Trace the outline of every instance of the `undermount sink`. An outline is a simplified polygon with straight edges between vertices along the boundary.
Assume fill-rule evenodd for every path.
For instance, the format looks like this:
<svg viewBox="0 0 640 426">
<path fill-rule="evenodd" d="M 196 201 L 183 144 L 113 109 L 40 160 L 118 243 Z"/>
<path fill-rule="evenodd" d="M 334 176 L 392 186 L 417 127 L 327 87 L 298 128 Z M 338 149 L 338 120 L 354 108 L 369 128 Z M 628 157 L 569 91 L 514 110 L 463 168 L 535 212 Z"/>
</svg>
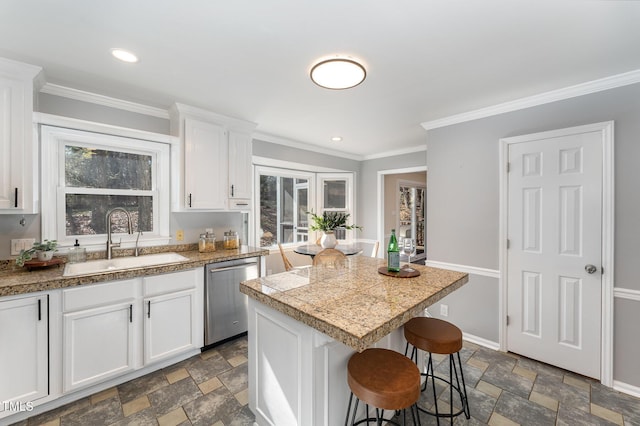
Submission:
<svg viewBox="0 0 640 426">
<path fill-rule="evenodd" d="M 130 269 L 167 264 L 180 262 L 188 260 L 186 257 L 172 252 L 161 253 L 146 255 L 135 257 L 134 256 L 95 260 L 81 263 L 69 263 L 65 265 L 63 276 L 67 277 L 81 275 Z"/>
</svg>

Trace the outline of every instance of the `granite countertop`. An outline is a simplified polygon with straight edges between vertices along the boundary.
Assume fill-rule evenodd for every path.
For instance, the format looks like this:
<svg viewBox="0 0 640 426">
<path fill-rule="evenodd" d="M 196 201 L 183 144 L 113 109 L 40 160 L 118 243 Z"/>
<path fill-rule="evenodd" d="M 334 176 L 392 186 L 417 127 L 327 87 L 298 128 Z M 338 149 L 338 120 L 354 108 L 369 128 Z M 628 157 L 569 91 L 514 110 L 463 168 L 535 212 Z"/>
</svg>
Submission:
<svg viewBox="0 0 640 426">
<path fill-rule="evenodd" d="M 242 246 L 238 249 L 226 250 L 219 246 L 216 251 L 208 253 L 198 253 L 197 244 L 190 245 L 147 247 L 142 249 L 141 255 L 163 252 L 177 252 L 189 260 L 174 263 L 114 271 L 67 277 L 63 277 L 64 265 L 56 266 L 29 271 L 15 266 L 15 260 L 0 261 L 0 296 L 8 296 L 96 283 L 107 281 L 161 274 L 200 267 L 210 263 L 260 256 L 265 256 L 269 254 L 268 250 L 246 246 Z M 114 257 L 132 255 L 132 250 L 114 250 Z M 104 258 L 104 252 L 88 254 L 90 259 Z"/>
<path fill-rule="evenodd" d="M 410 265 L 420 272 L 420 276 L 412 278 L 395 278 L 378 273 L 378 267 L 387 265 L 385 260 L 361 256 L 351 256 L 346 268 L 336 269 L 324 267 L 305 268 L 259 278 L 241 283 L 240 290 L 252 298 L 309 326 L 358 351 L 362 351 L 414 317 L 422 315 L 423 310 L 468 282 L 468 274 L 459 272 L 417 265 Z"/>
</svg>

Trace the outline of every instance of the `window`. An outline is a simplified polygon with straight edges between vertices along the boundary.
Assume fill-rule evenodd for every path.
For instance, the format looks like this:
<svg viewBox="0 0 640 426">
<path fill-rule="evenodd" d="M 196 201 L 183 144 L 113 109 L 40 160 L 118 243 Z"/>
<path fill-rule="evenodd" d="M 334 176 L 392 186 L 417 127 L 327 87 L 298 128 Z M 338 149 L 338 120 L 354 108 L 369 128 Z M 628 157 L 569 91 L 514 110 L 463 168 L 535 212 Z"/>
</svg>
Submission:
<svg viewBox="0 0 640 426">
<path fill-rule="evenodd" d="M 255 192 L 258 196 L 258 204 L 256 221 L 257 225 L 257 239 L 261 247 L 273 247 L 279 242 L 283 244 L 303 243 L 309 241 L 315 241 L 321 234 L 310 232 L 307 212 L 312 210 L 321 214 L 325 211 L 338 211 L 352 214 L 351 223 L 353 222 L 353 173 L 320 173 L 302 172 L 277 168 L 256 166 L 256 182 L 257 188 Z M 336 229 L 336 238 L 343 240 L 351 238 L 353 231 L 347 231 L 343 229 Z M 317 201 L 315 197 L 315 193 L 319 194 Z"/>
<path fill-rule="evenodd" d="M 258 190 L 259 200 L 258 236 L 261 247 L 269 247 L 275 245 L 279 242 L 285 243 L 307 242 L 309 237 L 307 212 L 310 205 L 310 185 L 313 181 L 313 175 L 283 170 L 260 168 L 258 173 L 259 179 L 259 186 Z"/>
<path fill-rule="evenodd" d="M 164 236 L 168 238 L 169 190 L 169 144 L 46 126 L 42 126 L 43 180 L 43 238 L 57 239 L 62 246 L 72 245 L 76 238 L 84 245 L 105 244 L 107 231 L 106 213 L 116 207 L 122 207 L 130 213 L 134 232 L 143 231 L 142 240 L 155 240 Z M 112 233 L 124 241 L 123 247 L 137 236 L 129 236 L 126 216 L 117 212 L 112 217 Z"/>
<path fill-rule="evenodd" d="M 353 203 L 352 188 L 353 174 L 349 173 L 344 173 L 324 174 L 319 174 L 318 184 L 319 186 L 319 193 L 322 194 L 321 201 L 318 207 L 319 214 L 326 212 L 339 212 L 352 214 L 349 218 L 348 224 L 352 224 L 356 221 L 353 215 Z M 353 231 L 349 231 L 343 228 L 337 228 L 334 233 L 337 239 L 344 240 L 352 237 Z"/>
</svg>

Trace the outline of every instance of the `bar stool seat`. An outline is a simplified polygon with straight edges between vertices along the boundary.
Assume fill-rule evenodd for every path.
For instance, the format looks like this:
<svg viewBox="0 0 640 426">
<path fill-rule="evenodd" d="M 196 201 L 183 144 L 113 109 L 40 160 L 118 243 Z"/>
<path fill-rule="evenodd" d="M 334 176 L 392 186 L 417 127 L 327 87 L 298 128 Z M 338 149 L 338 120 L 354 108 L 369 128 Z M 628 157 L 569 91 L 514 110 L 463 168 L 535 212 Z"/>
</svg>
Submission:
<svg viewBox="0 0 640 426">
<path fill-rule="evenodd" d="M 399 353 L 388 349 L 370 348 L 360 353 L 356 353 L 349 359 L 347 369 L 347 381 L 351 391 L 345 424 L 348 425 L 353 396 L 357 397 L 352 417 L 352 425 L 356 425 L 370 421 L 376 421 L 379 425 L 384 415 L 384 410 L 403 411 L 410 406 L 414 424 L 419 424 L 418 416 L 414 415 L 414 408 L 420 396 L 420 373 L 417 367 L 411 360 Z M 355 422 L 356 413 L 359 401 L 366 403 L 366 413 L 365 418 Z M 376 408 L 376 418 L 370 418 L 368 411 L 369 404 Z M 406 412 L 404 412 L 404 418 L 403 425 L 406 420 Z"/>
<path fill-rule="evenodd" d="M 464 413 L 466 418 L 470 419 L 470 413 L 463 371 L 459 353 L 463 345 L 462 333 L 460 329 L 449 322 L 434 318 L 416 317 L 408 321 L 404 326 L 404 335 L 407 342 L 405 356 L 408 352 L 410 343 L 413 347 L 410 358 L 417 364 L 417 348 L 429 353 L 426 373 L 420 373 L 426 377 L 422 391 L 426 390 L 429 379 L 431 378 L 433 391 L 435 412 L 428 411 L 418 406 L 418 410 L 436 416 L 439 425 L 439 417 L 450 417 L 452 422 L 454 417 Z M 440 380 L 448 385 L 450 393 L 450 413 L 440 413 L 438 407 L 435 380 Z M 434 370 L 432 355 L 434 353 L 449 356 L 449 380 L 436 376 Z M 453 413 L 453 393 L 454 389 L 459 396 L 462 409 Z M 457 354 L 457 365 L 453 356 Z"/>
</svg>

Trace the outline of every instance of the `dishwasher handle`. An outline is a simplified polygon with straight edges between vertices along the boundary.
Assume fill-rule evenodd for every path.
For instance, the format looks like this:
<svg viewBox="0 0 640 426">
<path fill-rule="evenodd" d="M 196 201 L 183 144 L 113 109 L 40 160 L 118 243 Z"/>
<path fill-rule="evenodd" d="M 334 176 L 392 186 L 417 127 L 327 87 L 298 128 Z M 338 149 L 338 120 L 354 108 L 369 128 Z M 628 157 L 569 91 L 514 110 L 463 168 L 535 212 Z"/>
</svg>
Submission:
<svg viewBox="0 0 640 426">
<path fill-rule="evenodd" d="M 253 265 L 257 266 L 257 263 L 247 263 L 241 265 L 233 266 L 218 268 L 211 268 L 208 272 L 212 273 L 231 270 L 244 269 L 248 267 L 255 266 Z"/>
</svg>

